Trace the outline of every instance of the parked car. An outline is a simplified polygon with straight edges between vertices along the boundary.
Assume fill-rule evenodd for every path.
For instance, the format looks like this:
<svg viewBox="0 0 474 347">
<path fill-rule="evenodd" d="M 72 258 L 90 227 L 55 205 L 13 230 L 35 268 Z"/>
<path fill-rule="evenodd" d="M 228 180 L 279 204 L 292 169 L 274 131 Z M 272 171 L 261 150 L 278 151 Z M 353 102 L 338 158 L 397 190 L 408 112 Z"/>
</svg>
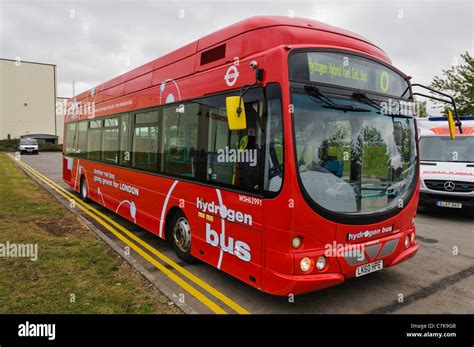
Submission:
<svg viewBox="0 0 474 347">
<path fill-rule="evenodd" d="M 19 144 L 18 151 L 22 154 L 30 153 L 35 154 L 37 155 L 39 152 L 39 148 L 38 143 L 36 139 L 28 138 L 24 138 L 26 139 L 21 139 Z"/>
</svg>

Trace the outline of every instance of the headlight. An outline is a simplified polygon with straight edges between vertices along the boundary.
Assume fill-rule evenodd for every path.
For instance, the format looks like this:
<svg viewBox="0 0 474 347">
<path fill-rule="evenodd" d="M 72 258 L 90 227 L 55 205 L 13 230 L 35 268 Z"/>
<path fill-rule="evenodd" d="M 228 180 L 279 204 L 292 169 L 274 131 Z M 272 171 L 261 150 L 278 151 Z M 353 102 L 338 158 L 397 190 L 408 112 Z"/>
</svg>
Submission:
<svg viewBox="0 0 474 347">
<path fill-rule="evenodd" d="M 326 267 L 326 257 L 322 256 L 320 256 L 317 261 L 316 264 L 316 268 L 321 271 L 322 270 Z"/>
<path fill-rule="evenodd" d="M 298 248 L 301 246 L 302 242 L 302 241 L 301 237 L 297 236 L 293 238 L 291 243 L 293 248 L 297 249 Z"/>
<path fill-rule="evenodd" d="M 415 240 L 415 232 L 412 232 L 410 235 L 410 241 L 412 244 Z"/>
<path fill-rule="evenodd" d="M 405 247 L 408 248 L 410 243 L 410 237 L 408 234 L 405 239 Z"/>
<path fill-rule="evenodd" d="M 311 258 L 307 257 L 305 257 L 301 260 L 300 265 L 300 267 L 303 272 L 307 272 L 311 270 L 312 266 L 313 266 Z"/>
</svg>

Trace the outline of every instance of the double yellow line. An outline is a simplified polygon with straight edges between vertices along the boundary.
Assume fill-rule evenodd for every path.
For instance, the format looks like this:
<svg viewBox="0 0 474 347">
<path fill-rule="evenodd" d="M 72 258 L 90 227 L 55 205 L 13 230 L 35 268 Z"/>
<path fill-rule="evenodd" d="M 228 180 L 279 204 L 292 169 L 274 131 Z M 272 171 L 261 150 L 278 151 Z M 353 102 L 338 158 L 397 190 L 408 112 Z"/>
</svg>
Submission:
<svg viewBox="0 0 474 347">
<path fill-rule="evenodd" d="M 69 201 L 74 200 L 76 206 L 104 227 L 146 260 L 157 268 L 177 284 L 216 314 L 225 314 L 229 313 L 225 309 L 218 305 L 216 298 L 237 313 L 242 314 L 247 314 L 251 313 L 222 293 L 179 265 L 171 259 L 162 253 L 98 210 L 89 204 L 77 198 L 77 196 L 71 193 L 25 163 L 20 160 L 16 160 L 12 155 L 8 155 L 14 160 L 25 170 L 47 185 L 63 197 Z M 140 247 L 138 245 L 149 251 L 163 262 L 169 265 L 185 278 L 215 298 L 206 295 L 165 266 Z"/>
</svg>

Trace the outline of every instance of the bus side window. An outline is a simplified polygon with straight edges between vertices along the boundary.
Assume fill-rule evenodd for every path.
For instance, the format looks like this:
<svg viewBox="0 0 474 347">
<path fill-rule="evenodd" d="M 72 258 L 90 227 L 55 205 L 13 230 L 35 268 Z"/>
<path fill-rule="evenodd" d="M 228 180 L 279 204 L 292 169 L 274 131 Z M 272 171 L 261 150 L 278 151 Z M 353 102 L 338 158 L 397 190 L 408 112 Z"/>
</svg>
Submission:
<svg viewBox="0 0 474 347">
<path fill-rule="evenodd" d="M 196 157 L 198 142 L 199 104 L 181 104 L 168 107 L 163 110 L 163 123 L 162 156 L 161 171 L 168 174 L 195 178 L 196 168 Z"/>
<path fill-rule="evenodd" d="M 106 162 L 118 164 L 119 140 L 119 121 L 117 116 L 113 118 L 106 118 L 104 121 L 104 126 L 102 140 L 102 160 Z"/>
<path fill-rule="evenodd" d="M 120 164 L 125 165 L 129 165 L 131 157 L 130 148 L 130 114 L 125 114 L 120 116 L 120 122 L 119 126 L 120 130 L 120 145 L 119 150 Z"/>
<path fill-rule="evenodd" d="M 103 120 L 89 120 L 89 126 L 87 140 L 87 158 L 94 160 L 101 160 L 101 146 L 102 130 L 102 126 Z"/>
<path fill-rule="evenodd" d="M 279 191 L 282 185 L 284 169 L 284 152 L 283 129 L 283 118 L 281 102 L 281 92 L 280 87 L 277 83 L 272 83 L 267 86 L 267 113 L 266 128 L 265 151 L 264 190 L 268 192 L 275 193 Z"/>
<path fill-rule="evenodd" d="M 135 121 L 133 141 L 133 167 L 157 172 L 158 168 L 158 118 L 159 114 L 157 110 L 153 111 L 140 113 L 135 114 Z"/>
<path fill-rule="evenodd" d="M 261 192 L 262 153 L 263 131 L 261 127 L 261 118 L 264 106 L 262 88 L 255 88 L 247 93 L 244 98 L 244 104 L 247 120 L 247 128 L 242 130 L 230 131 L 228 127 L 225 103 L 225 95 L 207 98 L 202 101 L 202 116 L 208 119 L 207 160 L 206 181 L 234 187 L 240 190 L 256 193 Z"/>
<path fill-rule="evenodd" d="M 66 131 L 64 145 L 64 153 L 66 154 L 70 154 L 74 153 L 75 148 L 76 130 L 77 123 L 68 123 L 66 127 Z"/>
<path fill-rule="evenodd" d="M 85 158 L 87 154 L 87 138 L 88 122 L 86 121 L 82 121 L 78 123 L 78 127 L 77 136 L 78 137 L 77 148 L 76 152 L 79 157 L 81 157 Z"/>
</svg>

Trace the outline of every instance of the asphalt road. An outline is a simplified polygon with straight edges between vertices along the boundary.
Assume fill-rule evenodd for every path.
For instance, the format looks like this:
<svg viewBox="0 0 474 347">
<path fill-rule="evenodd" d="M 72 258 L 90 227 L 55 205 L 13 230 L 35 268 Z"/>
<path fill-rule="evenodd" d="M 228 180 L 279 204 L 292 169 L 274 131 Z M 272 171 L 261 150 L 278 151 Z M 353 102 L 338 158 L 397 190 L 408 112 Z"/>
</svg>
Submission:
<svg viewBox="0 0 474 347">
<path fill-rule="evenodd" d="M 421 209 L 416 218 L 417 236 L 421 249 L 414 258 L 395 267 L 345 282 L 340 285 L 317 292 L 296 297 L 294 302 L 289 302 L 288 298 L 270 296 L 255 289 L 208 265 L 201 263 L 190 265 L 182 263 L 161 239 L 156 236 L 132 224 L 97 204 L 92 205 L 123 225 L 157 249 L 226 295 L 252 313 L 474 313 L 474 215 L 463 211 L 443 209 Z M 132 252 L 129 261 L 153 283 L 176 301 L 181 302 L 185 312 L 210 313 L 209 309 L 203 305 L 145 260 Z M 65 187 L 61 177 L 62 166 L 60 153 L 42 153 L 38 155 L 22 156 L 22 160 L 49 178 Z M 100 229 L 116 244 L 114 248 L 122 254 L 123 244 L 97 223 L 90 221 Z"/>
</svg>

